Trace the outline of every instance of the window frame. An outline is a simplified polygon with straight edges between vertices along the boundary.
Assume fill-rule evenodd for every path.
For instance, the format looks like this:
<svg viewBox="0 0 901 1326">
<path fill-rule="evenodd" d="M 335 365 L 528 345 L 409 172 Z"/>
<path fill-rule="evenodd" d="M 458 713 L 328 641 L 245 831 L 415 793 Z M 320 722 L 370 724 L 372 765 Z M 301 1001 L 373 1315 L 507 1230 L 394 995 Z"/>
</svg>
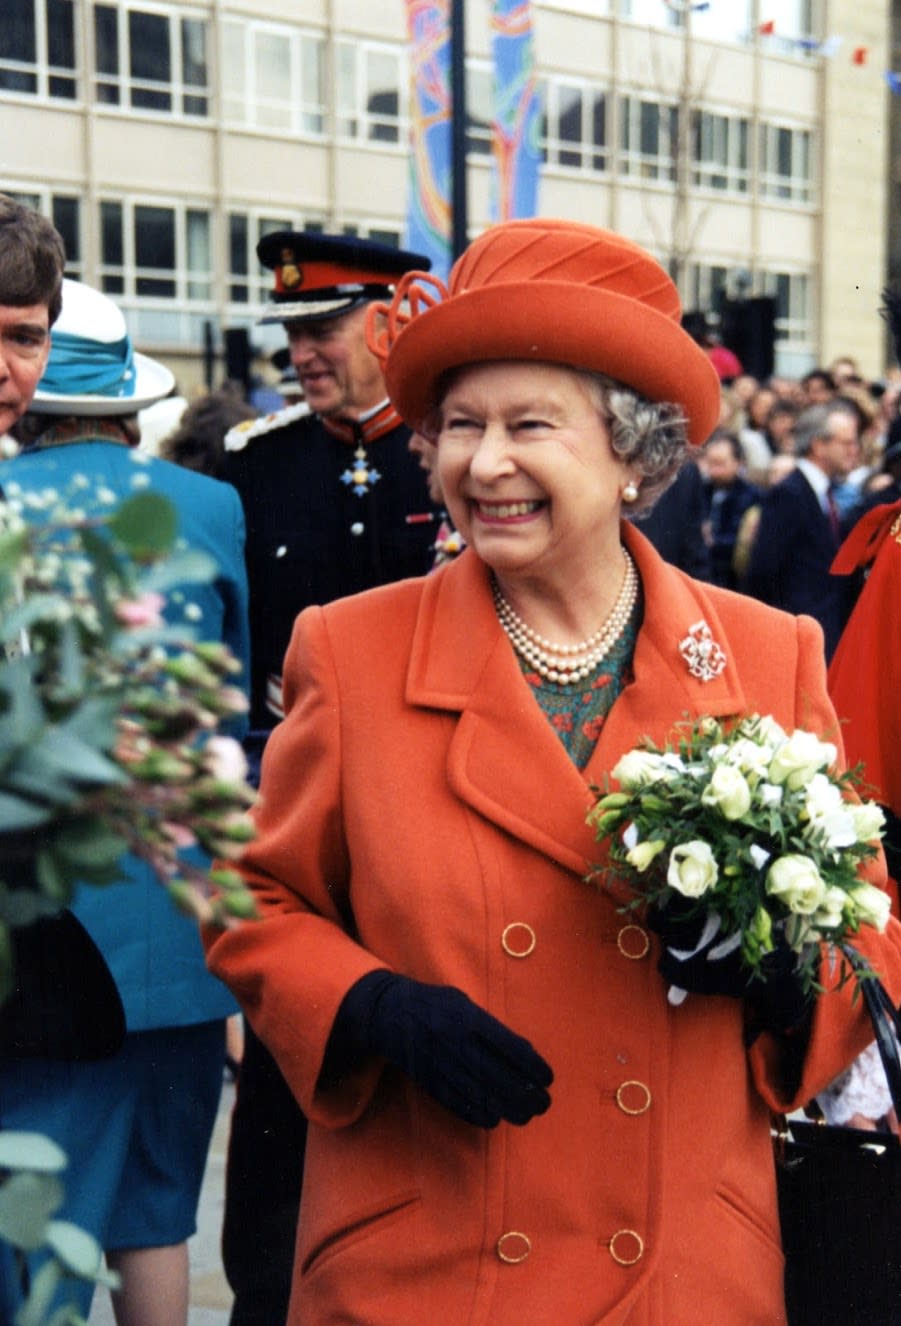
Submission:
<svg viewBox="0 0 901 1326">
<path fill-rule="evenodd" d="M 541 79 L 542 117 L 540 139 L 542 167 L 588 175 L 609 174 L 614 153 L 610 138 L 611 116 L 611 97 L 608 89 L 596 83 L 570 76 L 548 75 Z M 580 140 L 564 138 L 560 132 L 563 116 L 560 103 L 563 92 L 577 95 L 580 103 Z M 603 141 L 597 142 L 595 136 L 596 112 L 599 101 L 603 106 Z M 552 122 L 556 123 L 557 133 L 553 136 L 549 132 Z M 572 156 L 578 160 L 563 160 L 564 156 Z"/>
<path fill-rule="evenodd" d="M 616 149 L 616 170 L 619 177 L 638 181 L 642 183 L 674 184 L 676 180 L 678 148 L 678 104 L 671 100 L 654 101 L 641 91 L 630 91 L 619 95 L 619 131 Z M 642 146 L 644 131 L 642 107 L 656 107 L 657 119 L 658 151 L 646 152 Z M 630 145 L 634 138 L 638 146 Z"/>
<path fill-rule="evenodd" d="M 769 120 L 760 123 L 758 150 L 758 186 L 761 199 L 777 203 L 815 207 L 818 195 L 818 174 L 816 168 L 817 135 L 814 127 Z M 779 134 L 789 134 L 790 173 L 786 174 L 778 169 L 780 151 Z M 799 168 L 799 158 L 803 158 L 806 173 Z M 776 169 L 770 169 L 770 161 L 775 161 Z"/>
<path fill-rule="evenodd" d="M 336 42 L 335 112 L 336 136 L 339 141 L 370 145 L 377 149 L 396 149 L 406 151 L 410 129 L 409 89 L 410 68 L 407 49 L 399 44 L 361 39 L 352 41 L 342 38 Z M 397 85 L 393 91 L 397 99 L 397 114 L 380 113 L 371 109 L 372 98 L 380 89 L 372 87 L 367 63 L 372 56 L 395 61 Z M 348 80 L 352 83 L 351 95 L 347 98 L 345 85 Z"/>
<path fill-rule="evenodd" d="M 219 55 L 223 90 L 221 116 L 223 123 L 232 128 L 319 138 L 325 137 L 327 118 L 325 83 L 325 37 L 313 30 L 229 14 L 222 17 Z M 261 44 L 273 41 L 287 52 L 287 91 L 285 96 L 272 96 L 260 87 Z M 237 91 L 232 85 L 235 52 L 244 57 Z M 315 87 L 311 91 L 307 85 L 307 59 L 311 54 L 315 65 Z"/>
<path fill-rule="evenodd" d="M 210 46 L 212 31 L 208 13 L 199 8 L 178 8 L 152 3 L 135 3 L 130 0 L 100 0 L 92 6 L 91 34 L 94 53 L 94 66 L 91 72 L 92 95 L 96 104 L 113 114 L 161 116 L 170 119 L 207 120 L 213 113 Z M 169 79 L 136 76 L 133 71 L 131 18 L 139 15 L 166 23 L 168 34 Z M 187 81 L 187 27 L 190 23 L 197 25 L 203 31 L 205 54 L 204 65 L 205 81 Z M 113 15 L 115 24 L 114 69 L 100 69 L 98 32 L 101 15 Z M 160 104 L 148 104 L 153 97 L 160 98 Z"/>
<path fill-rule="evenodd" d="M 82 71 L 79 60 L 79 45 L 77 37 L 78 8 L 74 0 L 30 0 L 33 18 L 34 44 L 34 60 L 21 60 L 8 57 L 0 58 L 0 98 L 16 98 L 27 97 L 42 101 L 80 102 L 82 95 Z M 53 4 L 68 6 L 72 65 L 50 64 L 52 26 L 49 6 Z M 32 81 L 33 86 L 3 86 L 4 74 L 14 80 Z M 67 90 L 62 90 L 61 85 L 65 83 Z"/>
</svg>

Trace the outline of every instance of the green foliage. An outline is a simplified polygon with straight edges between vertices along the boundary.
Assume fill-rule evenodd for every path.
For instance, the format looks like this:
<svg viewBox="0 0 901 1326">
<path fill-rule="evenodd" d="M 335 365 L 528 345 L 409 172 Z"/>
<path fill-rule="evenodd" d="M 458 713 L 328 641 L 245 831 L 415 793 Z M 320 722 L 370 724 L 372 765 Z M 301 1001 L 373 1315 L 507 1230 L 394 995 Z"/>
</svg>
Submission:
<svg viewBox="0 0 901 1326">
<path fill-rule="evenodd" d="M 253 834 L 247 812 L 253 800 L 240 749 L 230 738 L 214 735 L 219 724 L 244 710 L 246 700 L 232 682 L 239 665 L 222 643 L 197 641 L 189 627 L 174 627 L 162 618 L 163 591 L 213 578 L 217 568 L 205 554 L 176 547 L 177 515 L 170 502 L 156 493 L 140 492 L 100 518 L 65 510 L 56 500 L 31 503 L 27 522 L 17 501 L 0 502 L 0 1003 L 13 989 L 13 930 L 68 905 L 78 884 L 105 885 L 121 877 L 121 857 L 128 851 L 148 862 L 176 905 L 203 920 L 226 924 L 255 915 L 252 899 L 237 872 L 191 867 L 179 849 L 198 843 L 212 854 L 233 857 Z M 62 1200 L 63 1155 L 49 1140 L 36 1134 L 0 1132 L 0 1235 L 20 1258 L 40 1247 L 48 1252 L 15 1326 L 77 1326 L 81 1319 L 67 1307 L 47 1318 L 56 1289 L 69 1276 L 115 1285 L 103 1266 L 102 1251 L 91 1235 L 54 1216 Z"/>
</svg>

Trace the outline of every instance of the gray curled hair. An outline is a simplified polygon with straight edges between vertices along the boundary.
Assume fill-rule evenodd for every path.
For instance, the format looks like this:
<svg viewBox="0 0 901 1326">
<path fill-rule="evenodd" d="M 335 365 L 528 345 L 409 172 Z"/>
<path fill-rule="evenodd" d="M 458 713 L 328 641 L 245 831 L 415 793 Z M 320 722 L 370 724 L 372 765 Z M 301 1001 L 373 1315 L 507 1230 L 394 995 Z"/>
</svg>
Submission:
<svg viewBox="0 0 901 1326">
<path fill-rule="evenodd" d="M 586 385 L 591 401 L 609 428 L 612 449 L 619 459 L 638 469 L 641 475 L 638 499 L 627 508 L 630 516 L 648 511 L 675 478 L 689 453 L 688 422 L 680 407 L 672 403 L 652 402 L 633 389 L 607 375 L 585 370 L 575 370 Z"/>
</svg>

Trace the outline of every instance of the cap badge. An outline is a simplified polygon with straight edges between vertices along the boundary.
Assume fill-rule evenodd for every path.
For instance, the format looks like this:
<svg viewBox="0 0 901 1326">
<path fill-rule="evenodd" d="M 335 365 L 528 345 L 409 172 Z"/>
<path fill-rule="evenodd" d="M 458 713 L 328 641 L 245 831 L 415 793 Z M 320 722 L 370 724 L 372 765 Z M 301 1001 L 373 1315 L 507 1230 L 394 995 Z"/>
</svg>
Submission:
<svg viewBox="0 0 901 1326">
<path fill-rule="evenodd" d="M 303 284 L 303 277 L 302 268 L 296 263 L 296 256 L 293 250 L 289 248 L 282 249 L 281 282 L 284 289 L 295 289 Z"/>
<path fill-rule="evenodd" d="M 708 624 L 703 619 L 690 627 L 687 636 L 679 642 L 679 651 L 686 662 L 691 675 L 701 681 L 707 682 L 716 679 L 726 667 L 727 657 L 723 649 L 713 638 Z"/>
<path fill-rule="evenodd" d="M 341 480 L 345 485 L 352 486 L 355 494 L 362 497 L 380 480 L 381 476 L 380 472 L 370 466 L 365 448 L 361 445 L 354 451 L 354 466 L 345 470 L 341 476 Z"/>
</svg>

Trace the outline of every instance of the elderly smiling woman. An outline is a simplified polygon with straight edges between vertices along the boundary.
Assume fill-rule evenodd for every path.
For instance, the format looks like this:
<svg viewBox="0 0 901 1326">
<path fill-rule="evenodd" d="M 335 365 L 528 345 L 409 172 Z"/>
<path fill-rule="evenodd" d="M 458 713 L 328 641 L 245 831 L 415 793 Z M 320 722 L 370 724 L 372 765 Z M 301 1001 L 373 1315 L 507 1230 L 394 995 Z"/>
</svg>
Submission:
<svg viewBox="0 0 901 1326">
<path fill-rule="evenodd" d="M 435 438 L 443 496 L 468 549 L 434 574 L 302 613 L 285 663 L 287 714 L 265 753 L 258 837 L 243 862 L 263 920 L 208 939 L 210 965 L 235 991 L 311 1119 L 290 1323 L 410 1324 L 686 1326 L 708 1319 L 727 1326 L 783 1322 L 782 1267 L 768 1111 L 795 1107 L 833 1077 L 869 1039 L 863 1014 L 845 989 L 807 1005 L 785 972 L 752 994 L 736 961 L 680 960 L 679 917 L 623 917 L 613 889 L 590 889 L 583 878 L 598 850 L 586 821 L 592 788 L 645 733 L 662 741 L 683 716 L 771 714 L 783 725 L 835 733 L 818 626 L 691 580 L 665 564 L 621 512 L 652 500 L 677 470 L 687 443 L 701 444 L 718 419 L 718 382 L 703 353 L 680 328 L 677 292 L 661 267 L 629 240 L 580 224 L 530 219 L 489 229 L 456 263 L 447 293 L 406 278 L 370 328 L 393 400 L 407 422 Z M 895 999 L 901 997 L 899 933 L 895 923 L 864 945 Z M 695 993 L 678 1009 L 667 1004 L 668 981 Z"/>
</svg>

